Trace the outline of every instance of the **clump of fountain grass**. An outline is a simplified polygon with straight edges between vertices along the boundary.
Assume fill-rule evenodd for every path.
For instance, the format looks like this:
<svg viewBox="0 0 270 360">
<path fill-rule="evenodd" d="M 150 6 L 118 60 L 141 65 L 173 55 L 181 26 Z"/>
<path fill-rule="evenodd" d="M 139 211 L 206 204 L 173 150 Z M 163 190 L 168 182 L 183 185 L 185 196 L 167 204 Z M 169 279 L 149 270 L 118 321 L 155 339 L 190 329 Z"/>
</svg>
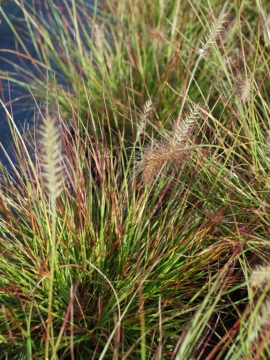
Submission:
<svg viewBox="0 0 270 360">
<path fill-rule="evenodd" d="M 39 140 L 20 134 L 11 115 L 6 113 L 12 133 L 17 164 L 11 162 L 11 174 L 1 167 L 0 270 L 0 359 L 44 358 L 49 359 L 205 359 L 267 359 L 269 354 L 268 298 L 269 282 L 266 275 L 269 260 L 269 126 L 268 83 L 269 69 L 265 29 L 260 29 L 260 40 L 251 28 L 264 13 L 260 2 L 246 14 L 245 1 L 235 4 L 222 3 L 193 5 L 187 1 L 174 1 L 165 7 L 163 1 L 119 2 L 110 1 L 91 15 L 83 2 L 65 3 L 61 11 L 66 11 L 67 21 L 59 9 L 52 7 L 48 22 L 43 21 L 36 7 L 15 1 L 22 8 L 39 57 L 35 64 L 47 70 L 32 78 L 26 71 L 27 83 L 38 102 L 43 119 Z M 85 24 L 90 24 L 95 32 L 91 37 Z M 43 114 L 44 105 L 51 111 Z M 259 272 L 257 283 L 253 278 Z"/>
<path fill-rule="evenodd" d="M 17 82 L 30 89 L 35 98 L 43 103 L 48 102 L 51 110 L 56 112 L 55 99 L 60 105 L 66 121 L 71 120 L 70 103 L 76 114 L 83 120 L 84 126 L 90 131 L 91 116 L 99 115 L 102 120 L 102 126 L 107 127 L 105 108 L 110 114 L 110 130 L 125 132 L 125 138 L 131 140 L 134 128 L 130 122 L 124 120 L 130 113 L 131 104 L 142 108 L 147 97 L 160 96 L 158 104 L 156 123 L 161 127 L 168 119 L 168 114 L 177 113 L 175 105 L 179 103 L 176 95 L 167 89 L 163 89 L 165 81 L 180 88 L 186 88 L 186 92 L 195 93 L 205 100 L 206 93 L 197 87 L 193 79 L 200 63 L 205 54 L 215 43 L 227 18 L 227 13 L 223 10 L 217 20 L 209 17 L 209 7 L 200 7 L 198 19 L 188 3 L 181 6 L 179 1 L 171 2 L 165 6 L 161 0 L 154 4 L 149 0 L 134 4 L 128 0 L 120 5 L 112 0 L 98 5 L 97 1 L 92 8 L 84 1 L 69 0 L 61 5 L 53 4 L 48 0 L 43 3 L 13 0 L 22 9 L 28 33 L 24 34 L 13 29 L 19 45 L 18 55 L 23 59 L 30 59 L 35 71 L 28 71 L 24 64 L 16 64 L 15 71 L 10 81 L 16 81 L 16 72 L 21 74 Z M 36 51 L 35 59 L 26 48 L 30 38 Z M 196 33 L 206 33 L 204 37 L 193 41 Z M 138 22 L 136 14 L 145 20 Z M 114 98 L 112 110 L 109 98 Z M 41 16 L 41 9 L 46 12 L 46 16 Z M 2 17 L 8 18 L 1 8 Z M 47 83 L 52 91 L 47 93 Z M 203 27 L 200 18 L 205 19 Z M 198 51 L 204 47 L 203 53 Z M 185 9 L 186 17 L 182 16 Z M 190 51 L 194 55 L 189 57 Z M 120 117 L 115 115 L 121 113 Z M 211 25 L 206 24 L 210 21 Z"/>
</svg>

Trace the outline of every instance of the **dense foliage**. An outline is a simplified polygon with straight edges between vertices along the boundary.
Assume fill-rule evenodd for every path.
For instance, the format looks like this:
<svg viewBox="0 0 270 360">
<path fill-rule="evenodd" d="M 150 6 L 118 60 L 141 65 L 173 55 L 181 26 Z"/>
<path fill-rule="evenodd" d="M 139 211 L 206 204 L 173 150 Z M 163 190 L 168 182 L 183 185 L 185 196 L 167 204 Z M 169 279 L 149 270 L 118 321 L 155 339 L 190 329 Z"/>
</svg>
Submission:
<svg viewBox="0 0 270 360">
<path fill-rule="evenodd" d="M 17 64 L 9 79 L 29 89 L 35 100 L 38 114 L 32 127 L 21 134 L 2 99 L 13 136 L 16 161 L 10 160 L 10 172 L 1 166 L 0 217 L 0 359 L 228 359 L 270 359 L 269 277 L 269 173 L 270 124 L 269 107 L 269 61 L 270 37 L 269 5 L 267 1 L 191 1 L 133 0 L 97 2 L 93 7 L 81 0 L 36 2 L 12 0 L 23 10 L 27 35 L 13 29 L 20 46 L 19 57 L 33 61 L 35 72 Z M 35 58 L 26 50 L 29 38 L 36 50 Z M 8 20 L 3 7 L 0 12 Z"/>
</svg>

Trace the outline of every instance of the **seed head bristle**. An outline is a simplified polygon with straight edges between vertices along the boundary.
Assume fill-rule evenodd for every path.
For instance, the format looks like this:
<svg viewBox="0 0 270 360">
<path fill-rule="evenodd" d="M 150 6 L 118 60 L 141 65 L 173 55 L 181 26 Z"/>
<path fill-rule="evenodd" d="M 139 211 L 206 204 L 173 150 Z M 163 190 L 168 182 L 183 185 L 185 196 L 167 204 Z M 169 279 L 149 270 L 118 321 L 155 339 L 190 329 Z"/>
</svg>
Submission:
<svg viewBox="0 0 270 360">
<path fill-rule="evenodd" d="M 156 145 L 155 148 L 151 148 L 146 150 L 141 161 L 142 179 L 143 183 L 152 183 L 156 177 L 162 169 L 166 163 L 172 161 L 175 156 L 173 149 L 172 150 L 166 140 L 163 143 L 161 142 Z"/>
<path fill-rule="evenodd" d="M 199 116 L 198 104 L 194 106 L 190 106 L 188 114 L 185 117 L 179 124 L 177 123 L 173 126 L 173 130 L 172 135 L 173 133 L 173 138 L 172 138 L 175 143 L 175 144 L 178 148 L 180 144 L 185 144 L 189 137 Z"/>
<path fill-rule="evenodd" d="M 252 272 L 249 280 L 252 287 L 259 287 L 264 286 L 268 283 L 270 282 L 270 265 L 263 266 L 261 265 L 259 266 L 257 266 Z"/>
<path fill-rule="evenodd" d="M 245 79 L 240 79 L 236 84 L 235 88 L 235 92 L 239 99 L 242 104 L 244 104 L 247 102 L 250 97 L 252 89 L 252 80 L 249 78 L 243 78 Z"/>
<path fill-rule="evenodd" d="M 153 145 L 153 144 L 145 149 L 141 159 L 139 162 L 139 167 L 142 174 L 142 179 L 143 183 L 152 183 L 159 173 L 166 171 L 169 165 L 174 163 L 176 161 L 178 162 L 182 159 L 185 148 L 187 142 L 190 137 L 194 127 L 195 122 L 199 116 L 198 107 L 194 106 L 190 111 L 189 115 L 185 119 L 181 121 L 181 123 L 174 126 L 172 131 L 169 131 L 163 135 L 162 139 Z"/>
<path fill-rule="evenodd" d="M 61 192 L 63 186 L 64 178 L 63 174 L 62 151 L 62 146 L 60 136 L 60 130 L 56 125 L 54 120 L 50 117 L 45 117 L 43 123 L 39 129 L 40 138 L 39 140 L 41 148 L 41 174 L 44 186 L 46 189 L 50 198 L 55 198 L 59 196 Z"/>
<path fill-rule="evenodd" d="M 263 335 L 265 331 L 269 332 L 270 318 L 270 303 L 269 299 L 265 298 L 267 299 L 261 304 L 259 309 L 256 309 L 256 317 L 255 322 L 253 322 L 252 330 L 250 333 L 249 337 L 249 341 L 254 343 L 258 341 L 258 336 L 263 336 Z"/>
<path fill-rule="evenodd" d="M 141 114 L 137 127 L 137 134 L 139 135 L 144 131 L 147 121 L 150 117 L 154 109 L 154 101 L 150 98 L 149 98 L 144 105 L 143 111 Z"/>
<path fill-rule="evenodd" d="M 224 12 L 226 13 L 221 13 L 217 19 L 213 22 L 210 30 L 208 35 L 205 38 L 204 43 L 202 40 L 201 45 L 201 46 L 199 50 L 199 54 L 200 56 L 205 55 L 209 48 L 213 46 L 216 42 L 217 38 L 224 28 L 224 24 L 227 22 L 228 16 L 228 12 Z"/>
<path fill-rule="evenodd" d="M 257 322 L 259 327 L 261 328 L 265 326 L 270 324 L 270 301 L 268 300 L 266 300 L 261 306 L 260 312 L 258 317 L 257 318 Z"/>
</svg>

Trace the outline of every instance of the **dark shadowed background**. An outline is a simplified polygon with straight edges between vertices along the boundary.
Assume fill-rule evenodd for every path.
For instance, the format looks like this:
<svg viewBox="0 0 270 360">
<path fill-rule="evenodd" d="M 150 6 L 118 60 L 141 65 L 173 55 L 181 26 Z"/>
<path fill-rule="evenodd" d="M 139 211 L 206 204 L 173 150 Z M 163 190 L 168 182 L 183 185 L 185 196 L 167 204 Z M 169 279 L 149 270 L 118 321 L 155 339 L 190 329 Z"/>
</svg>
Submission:
<svg viewBox="0 0 270 360">
<path fill-rule="evenodd" d="M 21 130 L 26 122 L 30 124 L 33 120 L 35 112 L 35 103 L 29 92 L 13 82 L 2 80 L 0 84 L 0 97 L 13 117 L 15 122 Z M 11 74 L 14 70 L 14 64 L 20 67 L 26 67 L 32 72 L 36 71 L 30 61 L 23 60 L 16 54 L 8 51 L 14 51 L 19 52 L 23 50 L 15 37 L 9 25 L 2 14 L 0 12 L 0 72 L 6 74 Z M 0 5 L 16 30 L 22 35 L 26 30 L 23 14 L 20 8 L 15 4 L 13 0 L 3 1 L 0 0 Z M 14 160 L 12 156 L 12 141 L 6 114 L 6 112 L 1 104 L 0 107 L 0 142 L 9 155 Z M 31 56 L 35 57 L 35 50 L 30 40 L 24 39 L 24 41 Z M 0 162 L 6 166 L 8 166 L 8 160 L 4 154 L 4 151 L 0 147 Z M 94 4 L 94 0 L 84 0 L 88 4 Z M 44 17 L 46 20 L 46 10 L 39 5 L 44 13 Z M 55 0 L 57 5 L 61 5 L 62 0 Z M 20 75 L 16 73 L 16 78 L 20 80 Z M 39 3 L 42 4 L 43 0 Z"/>
</svg>

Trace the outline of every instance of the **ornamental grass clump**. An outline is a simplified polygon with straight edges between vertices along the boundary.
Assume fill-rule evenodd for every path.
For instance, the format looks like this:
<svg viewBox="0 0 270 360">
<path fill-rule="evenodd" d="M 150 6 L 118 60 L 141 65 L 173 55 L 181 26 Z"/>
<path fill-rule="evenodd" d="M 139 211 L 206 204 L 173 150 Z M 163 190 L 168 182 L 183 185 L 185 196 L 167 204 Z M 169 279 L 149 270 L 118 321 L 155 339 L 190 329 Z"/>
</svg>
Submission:
<svg viewBox="0 0 270 360">
<path fill-rule="evenodd" d="M 3 356 L 59 358 L 82 358 L 86 356 L 111 358 L 116 354 L 126 358 L 135 358 L 144 354 L 171 352 L 186 326 L 186 317 L 199 310 L 202 299 L 208 291 L 208 279 L 211 273 L 216 274 L 216 263 L 226 262 L 224 255 L 231 247 L 226 243 L 203 238 L 212 232 L 216 225 L 209 219 L 202 225 L 203 215 L 199 209 L 196 217 L 193 207 L 183 212 L 189 198 L 185 188 L 175 187 L 170 198 L 164 198 L 165 185 L 161 180 L 154 193 L 142 185 L 139 192 L 134 174 L 137 168 L 132 159 L 127 157 L 124 141 L 120 136 L 117 148 L 111 148 L 112 144 L 87 141 L 80 137 L 79 125 L 74 124 L 72 134 L 58 115 L 60 123 L 57 127 L 48 116 L 44 117 L 39 133 L 34 155 L 28 139 L 16 138 L 18 164 L 20 171 L 15 173 L 13 181 L 3 170 L 1 194 L 3 216 L 1 220 L 1 303 L 1 335 L 3 340 L 0 346 Z M 16 128 L 11 118 L 11 126 L 16 134 Z M 134 154 L 140 142 L 134 144 Z M 113 157 L 117 151 L 120 157 Z"/>
<path fill-rule="evenodd" d="M 178 359 L 267 359 L 269 355 L 268 296 L 270 283 L 265 275 L 269 261 L 269 113 L 269 66 L 265 30 L 258 25 L 266 4 L 242 2 L 193 3 L 175 0 L 165 6 L 163 1 L 110 1 L 93 6 L 92 13 L 84 1 L 66 1 L 62 6 L 49 0 L 44 3 L 13 0 L 24 12 L 29 37 L 36 50 L 36 58 L 31 56 L 19 32 L 13 29 L 21 47 L 17 55 L 31 60 L 36 68 L 35 75 L 21 65 L 20 81 L 14 72 L 9 79 L 30 89 L 39 115 L 30 133 L 21 134 L 3 99 L 1 103 L 11 130 L 15 163 L 3 147 L 11 170 L 0 167 L 0 359 Z M 40 11 L 43 4 L 47 10 L 45 18 Z"/>
</svg>

